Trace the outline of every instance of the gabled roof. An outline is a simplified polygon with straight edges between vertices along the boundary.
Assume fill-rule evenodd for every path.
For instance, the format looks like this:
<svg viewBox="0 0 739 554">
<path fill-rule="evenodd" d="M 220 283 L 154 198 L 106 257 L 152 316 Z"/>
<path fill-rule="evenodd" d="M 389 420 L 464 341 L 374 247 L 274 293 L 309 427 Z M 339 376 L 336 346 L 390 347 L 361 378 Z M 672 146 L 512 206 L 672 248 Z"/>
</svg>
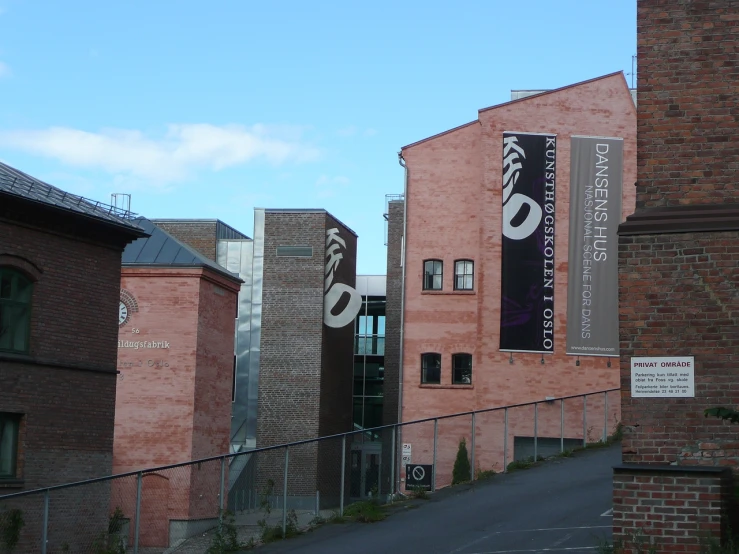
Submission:
<svg viewBox="0 0 739 554">
<path fill-rule="evenodd" d="M 623 75 L 622 71 L 612 73 L 608 74 L 555 89 L 547 90 L 534 94 L 526 96 L 499 104 L 484 108 L 478 110 L 478 114 L 513 104 L 522 102 L 526 102 L 550 94 L 554 94 L 562 91 L 619 75 Z M 407 149 L 437 138 L 446 134 L 451 133 L 466 127 L 480 122 L 478 115 L 478 119 L 445 131 L 435 134 L 412 143 L 401 148 L 401 152 Z M 625 92 L 632 94 L 629 90 L 625 78 L 623 80 Z"/>
<path fill-rule="evenodd" d="M 195 267 L 208 268 L 230 279 L 241 282 L 238 276 L 200 254 L 185 244 L 179 241 L 147 219 L 142 217 L 134 220 L 136 224 L 151 236 L 137 239 L 125 248 L 122 255 L 122 265 L 128 267 L 137 266 L 150 267 L 191 268 Z"/>
<path fill-rule="evenodd" d="M 18 197 L 34 202 L 121 227 L 127 228 L 139 236 L 144 235 L 130 217 L 130 213 L 106 204 L 71 194 L 20 171 L 0 161 L 0 194 L 6 194 Z"/>
<path fill-rule="evenodd" d="M 545 95 L 557 93 L 566 90 L 619 75 L 623 75 L 623 71 L 619 71 L 576 83 L 568 85 L 555 89 L 548 90 L 535 94 L 516 99 L 499 104 L 477 110 L 479 113 L 495 109 L 516 103 L 528 101 L 532 99 L 539 98 Z M 626 89 L 628 92 L 628 86 L 624 78 L 625 91 Z"/>
</svg>

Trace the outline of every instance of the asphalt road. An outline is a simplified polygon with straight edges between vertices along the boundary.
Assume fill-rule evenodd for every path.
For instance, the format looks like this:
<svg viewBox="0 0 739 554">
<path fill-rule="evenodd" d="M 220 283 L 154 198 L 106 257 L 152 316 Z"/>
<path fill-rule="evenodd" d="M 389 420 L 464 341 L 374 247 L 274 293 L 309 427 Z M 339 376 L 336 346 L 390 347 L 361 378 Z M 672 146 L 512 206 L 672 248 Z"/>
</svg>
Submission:
<svg viewBox="0 0 739 554">
<path fill-rule="evenodd" d="M 604 540 L 610 540 L 612 518 L 606 514 L 611 508 L 612 482 L 612 467 L 621 461 L 621 449 L 618 445 L 579 453 L 572 457 L 549 461 L 538 467 L 495 477 L 470 487 L 465 486 L 439 491 L 429 501 L 415 501 L 416 507 L 400 510 L 381 522 L 372 524 L 329 524 L 296 538 L 267 545 L 257 550 L 261 553 L 352 554 L 395 552 L 402 554 L 472 554 L 597 552 L 597 545 Z"/>
</svg>

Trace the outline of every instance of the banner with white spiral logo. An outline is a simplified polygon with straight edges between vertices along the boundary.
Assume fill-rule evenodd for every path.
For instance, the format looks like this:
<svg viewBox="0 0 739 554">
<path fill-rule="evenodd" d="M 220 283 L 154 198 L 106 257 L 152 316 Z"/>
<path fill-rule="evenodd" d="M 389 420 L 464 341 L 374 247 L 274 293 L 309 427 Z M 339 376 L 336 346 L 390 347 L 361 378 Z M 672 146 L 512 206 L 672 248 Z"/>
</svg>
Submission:
<svg viewBox="0 0 739 554">
<path fill-rule="evenodd" d="M 502 221 L 501 314 L 500 351 L 550 353 L 554 350 L 554 245 L 555 209 L 556 135 L 515 132 L 504 132 L 503 137 Z"/>
</svg>

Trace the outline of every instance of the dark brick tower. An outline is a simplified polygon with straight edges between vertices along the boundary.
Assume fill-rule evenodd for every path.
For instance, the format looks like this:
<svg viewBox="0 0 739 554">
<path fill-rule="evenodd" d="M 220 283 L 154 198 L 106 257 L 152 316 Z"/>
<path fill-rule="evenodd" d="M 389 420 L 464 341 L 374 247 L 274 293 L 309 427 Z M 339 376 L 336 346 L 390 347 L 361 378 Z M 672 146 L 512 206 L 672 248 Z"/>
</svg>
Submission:
<svg viewBox="0 0 739 554">
<path fill-rule="evenodd" d="M 738 428 L 702 416 L 705 407 L 739 405 L 739 96 L 739 0 L 638 0 L 638 140 L 636 212 L 619 228 L 619 295 L 624 466 L 616 468 L 614 479 L 614 538 L 629 542 L 638 531 L 650 537 L 660 552 L 699 552 L 701 537 L 725 535 L 730 472 L 725 468 L 739 464 Z M 694 360 L 694 396 L 683 398 L 632 398 L 631 357 L 693 356 Z"/>
</svg>

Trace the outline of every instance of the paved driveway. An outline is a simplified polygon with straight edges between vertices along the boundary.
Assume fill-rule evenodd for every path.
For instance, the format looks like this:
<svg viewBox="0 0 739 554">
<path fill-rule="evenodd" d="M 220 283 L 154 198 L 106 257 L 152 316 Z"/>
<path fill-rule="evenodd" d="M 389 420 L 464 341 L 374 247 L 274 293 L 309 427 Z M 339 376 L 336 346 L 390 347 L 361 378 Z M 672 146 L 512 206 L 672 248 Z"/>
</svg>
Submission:
<svg viewBox="0 0 739 554">
<path fill-rule="evenodd" d="M 504 475 L 474 485 L 439 491 L 430 501 L 416 501 L 417 506 L 399 511 L 382 522 L 371 524 L 337 524 L 327 525 L 297 538 L 268 545 L 257 550 L 263 554 L 282 553 L 327 554 L 371 554 L 389 552 L 401 554 L 475 554 L 596 552 L 597 545 L 606 538 L 610 541 L 612 518 L 606 514 L 611 508 L 612 482 L 612 466 L 620 463 L 621 449 L 619 444 L 610 447 L 583 452 L 571 457 L 547 462 L 539 467 Z"/>
</svg>

